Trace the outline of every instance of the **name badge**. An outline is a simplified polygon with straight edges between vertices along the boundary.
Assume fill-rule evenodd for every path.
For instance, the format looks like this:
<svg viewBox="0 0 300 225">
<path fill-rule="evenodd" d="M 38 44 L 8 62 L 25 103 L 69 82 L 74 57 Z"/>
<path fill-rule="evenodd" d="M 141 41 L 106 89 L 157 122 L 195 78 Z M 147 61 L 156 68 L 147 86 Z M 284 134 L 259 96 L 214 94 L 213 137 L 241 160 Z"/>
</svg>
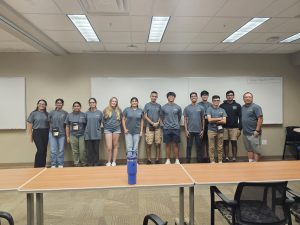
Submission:
<svg viewBox="0 0 300 225">
<path fill-rule="evenodd" d="M 73 124 L 72 122 L 72 130 L 77 131 L 79 130 L 79 124 L 74 122 Z"/>
<path fill-rule="evenodd" d="M 204 118 L 207 119 L 207 115 L 205 115 Z"/>
<path fill-rule="evenodd" d="M 59 129 L 57 128 L 52 128 L 52 134 L 54 137 L 58 137 L 59 135 Z"/>
<path fill-rule="evenodd" d="M 222 125 L 218 125 L 217 127 L 218 131 L 222 131 L 223 130 L 223 126 Z"/>
</svg>

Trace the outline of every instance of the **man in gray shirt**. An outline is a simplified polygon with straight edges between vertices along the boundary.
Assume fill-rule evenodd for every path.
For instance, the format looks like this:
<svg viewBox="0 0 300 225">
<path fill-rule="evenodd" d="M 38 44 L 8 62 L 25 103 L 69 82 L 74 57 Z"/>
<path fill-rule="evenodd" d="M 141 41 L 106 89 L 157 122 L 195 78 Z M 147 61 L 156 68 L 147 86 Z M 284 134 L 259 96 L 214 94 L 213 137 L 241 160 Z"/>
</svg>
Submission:
<svg viewBox="0 0 300 225">
<path fill-rule="evenodd" d="M 146 148 L 147 160 L 147 164 L 152 164 L 151 157 L 151 149 L 153 142 L 155 142 L 156 150 L 156 158 L 155 163 L 158 164 L 161 162 L 159 161 L 160 157 L 161 135 L 160 123 L 160 119 L 161 105 L 156 102 L 158 97 L 158 93 L 156 91 L 152 91 L 150 95 L 150 97 L 151 101 L 145 105 L 144 110 L 144 117 L 146 121 L 146 130 L 145 137 L 147 146 Z"/>
<path fill-rule="evenodd" d="M 248 152 L 248 156 L 249 162 L 254 162 L 259 160 L 261 153 L 261 138 L 263 118 L 263 115 L 261 107 L 253 102 L 253 94 L 249 92 L 246 92 L 243 96 L 244 103 L 245 103 L 242 107 L 242 117 L 243 139 L 245 147 L 245 148 Z"/>
<path fill-rule="evenodd" d="M 226 124 L 226 119 L 227 115 L 224 109 L 219 107 L 220 103 L 220 98 L 217 94 L 212 97 L 213 106 L 208 108 L 207 110 L 208 126 L 208 135 L 209 153 L 210 161 L 211 163 L 215 163 L 215 146 L 217 146 L 218 157 L 217 161 L 222 164 L 223 150 L 223 125 Z"/>
<path fill-rule="evenodd" d="M 191 92 L 193 93 L 190 93 L 191 104 L 184 108 L 184 123 L 185 131 L 187 139 L 186 160 L 187 163 L 190 163 L 191 157 L 191 152 L 194 138 L 196 143 L 197 162 L 203 162 L 203 152 L 201 148 L 201 139 L 203 135 L 204 127 L 204 110 L 198 103 L 197 105 L 198 96 L 196 92 Z"/>
<path fill-rule="evenodd" d="M 179 154 L 180 132 L 180 122 L 182 114 L 182 112 L 181 107 L 174 103 L 175 97 L 176 99 L 176 94 L 173 92 L 168 92 L 167 95 L 168 103 L 163 106 L 161 112 L 161 119 L 163 126 L 163 139 L 165 144 L 166 142 L 166 160 L 165 164 L 170 164 L 170 160 L 171 148 L 172 144 L 175 156 L 176 157 L 175 164 L 180 164 L 179 158 Z"/>
</svg>

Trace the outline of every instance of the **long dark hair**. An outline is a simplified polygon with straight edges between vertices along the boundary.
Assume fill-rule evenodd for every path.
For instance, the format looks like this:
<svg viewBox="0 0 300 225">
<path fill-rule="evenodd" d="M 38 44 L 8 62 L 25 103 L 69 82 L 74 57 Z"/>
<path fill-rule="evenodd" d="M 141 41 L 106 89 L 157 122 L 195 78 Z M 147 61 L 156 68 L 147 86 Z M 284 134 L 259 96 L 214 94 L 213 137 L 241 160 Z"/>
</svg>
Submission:
<svg viewBox="0 0 300 225">
<path fill-rule="evenodd" d="M 33 111 L 38 111 L 38 105 L 40 102 L 44 102 L 45 104 L 45 108 L 44 112 L 47 112 L 47 101 L 43 99 L 39 99 L 41 100 L 38 100 L 36 109 Z"/>
<path fill-rule="evenodd" d="M 90 100 L 96 101 L 95 102 L 97 105 L 97 100 L 95 98 L 91 97 L 92 98 L 89 98 L 88 102 L 90 102 Z M 90 106 L 88 110 L 91 111 L 91 107 Z M 96 108 L 97 108 L 97 107 L 96 106 Z"/>
<path fill-rule="evenodd" d="M 132 97 L 130 101 L 130 103 L 134 100 L 136 100 L 139 104 L 138 98 L 136 97 Z M 137 103 L 137 109 L 139 107 Z"/>
</svg>

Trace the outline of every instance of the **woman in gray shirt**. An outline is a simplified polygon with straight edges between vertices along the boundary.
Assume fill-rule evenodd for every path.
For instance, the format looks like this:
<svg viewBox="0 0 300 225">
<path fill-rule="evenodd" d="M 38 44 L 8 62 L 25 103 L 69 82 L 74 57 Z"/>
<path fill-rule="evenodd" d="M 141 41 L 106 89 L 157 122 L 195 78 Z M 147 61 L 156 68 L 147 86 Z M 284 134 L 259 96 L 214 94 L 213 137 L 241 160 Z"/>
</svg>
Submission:
<svg viewBox="0 0 300 225">
<path fill-rule="evenodd" d="M 47 104 L 46 100 L 42 99 L 41 99 L 37 102 L 37 106 L 36 109 L 32 112 L 30 114 L 27 120 L 27 126 L 30 137 L 30 141 L 35 143 L 37 150 L 35 157 L 34 166 L 35 167 L 45 167 L 46 163 L 47 149 L 49 134 L 49 129 L 48 114 L 46 110 Z"/>
</svg>

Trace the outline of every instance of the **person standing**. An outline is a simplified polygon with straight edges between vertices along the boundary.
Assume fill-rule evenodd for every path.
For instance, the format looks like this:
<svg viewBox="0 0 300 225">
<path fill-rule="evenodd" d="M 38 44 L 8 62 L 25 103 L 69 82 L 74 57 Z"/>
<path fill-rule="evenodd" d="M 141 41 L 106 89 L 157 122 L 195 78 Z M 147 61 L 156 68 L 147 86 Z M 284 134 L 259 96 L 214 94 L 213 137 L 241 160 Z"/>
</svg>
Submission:
<svg viewBox="0 0 300 225">
<path fill-rule="evenodd" d="M 144 124 L 143 115 L 143 110 L 138 107 L 138 100 L 136 97 L 132 97 L 130 101 L 131 106 L 126 108 L 123 112 L 122 123 L 125 135 L 126 149 L 126 154 L 130 151 L 134 151 L 136 152 L 136 156 L 138 156 L 138 148 L 140 137 L 142 136 L 143 130 L 143 122 Z"/>
<path fill-rule="evenodd" d="M 103 115 L 101 111 L 97 109 L 97 102 L 95 98 L 91 98 L 87 101 L 89 102 L 89 109 L 86 113 L 86 121 L 87 123 L 85 129 L 84 137 L 86 142 L 87 148 L 87 162 L 89 166 L 98 166 L 100 165 L 99 158 L 99 148 L 101 137 L 101 122 L 102 124 Z"/>
<path fill-rule="evenodd" d="M 161 119 L 163 126 L 163 140 L 166 145 L 166 160 L 165 164 L 170 164 L 171 147 L 173 146 L 173 149 L 175 157 L 175 164 L 180 164 L 179 157 L 180 132 L 180 123 L 182 114 L 182 110 L 181 107 L 176 104 L 175 103 L 176 94 L 173 92 L 168 92 L 167 95 L 168 103 L 163 106 L 162 105 L 161 114 Z"/>
<path fill-rule="evenodd" d="M 204 111 L 204 118 L 205 120 L 203 136 L 202 141 L 202 146 L 203 150 L 202 150 L 206 155 L 206 157 L 209 157 L 208 148 L 208 126 L 207 113 L 206 113 L 208 108 L 212 106 L 212 105 L 209 101 L 208 103 L 209 92 L 205 90 L 202 90 L 200 94 L 202 101 L 198 103 L 203 109 Z"/>
<path fill-rule="evenodd" d="M 122 110 L 118 107 L 118 100 L 116 97 L 112 97 L 109 101 L 109 105 L 105 108 L 103 112 L 104 116 L 103 122 L 105 138 L 106 146 L 107 150 L 107 154 L 108 162 L 107 160 L 106 166 L 117 166 L 116 161 L 118 153 L 119 142 L 119 138 L 121 131 Z"/>
<path fill-rule="evenodd" d="M 146 144 L 147 164 L 152 164 L 151 157 L 151 148 L 153 144 L 153 142 L 155 142 L 156 152 L 156 158 L 155 163 L 157 164 L 161 163 L 160 162 L 161 140 L 160 118 L 161 106 L 161 105 L 156 102 L 158 97 L 158 93 L 156 91 L 152 91 L 150 95 L 150 97 L 151 101 L 145 105 L 144 110 L 144 117 L 146 121 L 146 132 L 145 134 Z"/>
<path fill-rule="evenodd" d="M 31 112 L 27 120 L 27 127 L 30 138 L 30 141 L 35 143 L 37 150 L 37 151 L 35 155 L 34 166 L 35 168 L 40 167 L 46 167 L 47 148 L 49 137 L 49 129 L 48 114 L 46 109 L 47 105 L 47 104 L 46 100 L 42 99 L 41 99 L 37 101 L 37 106 L 35 110 Z"/>
<path fill-rule="evenodd" d="M 63 168 L 64 166 L 64 150 L 66 138 L 65 126 L 64 122 L 68 114 L 67 112 L 63 110 L 64 103 L 63 99 L 60 98 L 55 100 L 55 109 L 50 112 L 48 117 L 50 125 L 49 140 L 50 146 L 50 150 L 51 168 Z"/>
<path fill-rule="evenodd" d="M 215 163 L 215 146 L 217 146 L 217 161 L 222 164 L 223 152 L 223 125 L 226 124 L 226 119 L 227 115 L 224 109 L 219 107 L 220 103 L 220 98 L 218 95 L 214 95 L 213 97 L 212 95 L 212 107 L 207 108 L 208 128 L 208 135 L 209 155 L 210 161 L 211 163 Z"/>
<path fill-rule="evenodd" d="M 248 158 L 249 162 L 255 162 L 259 161 L 261 154 L 261 139 L 263 119 L 263 115 L 262 108 L 258 105 L 254 103 L 253 102 L 253 94 L 249 92 L 246 92 L 243 96 L 244 103 L 245 103 L 242 107 L 242 117 L 243 139 L 246 151 L 248 152 Z"/>
<path fill-rule="evenodd" d="M 235 162 L 237 157 L 237 141 L 241 133 L 242 128 L 241 113 L 241 106 L 239 103 L 235 102 L 234 98 L 235 96 L 234 91 L 230 90 L 226 92 L 226 100 L 219 106 L 222 108 L 226 111 L 227 116 L 226 123 L 224 126 L 224 147 L 225 161 L 230 161 L 229 156 L 229 142 L 231 143 L 232 151 L 232 161 Z"/>
<path fill-rule="evenodd" d="M 191 152 L 193 144 L 193 140 L 195 139 L 196 144 L 197 162 L 203 162 L 203 153 L 201 144 L 204 130 L 204 110 L 198 103 L 197 105 L 198 96 L 196 92 L 191 92 L 193 93 L 190 93 L 191 104 L 186 107 L 185 108 L 183 113 L 184 115 L 184 123 L 185 131 L 187 139 L 186 158 L 186 162 L 190 164 L 191 158 Z"/>
<path fill-rule="evenodd" d="M 82 166 L 86 166 L 87 164 L 86 151 L 85 146 L 84 135 L 86 123 L 86 115 L 82 112 L 81 111 L 81 103 L 77 101 L 73 103 L 73 112 L 68 114 L 68 115 L 65 121 L 66 127 L 66 131 L 67 143 L 70 143 L 73 155 L 74 166 L 77 167 Z"/>
</svg>

